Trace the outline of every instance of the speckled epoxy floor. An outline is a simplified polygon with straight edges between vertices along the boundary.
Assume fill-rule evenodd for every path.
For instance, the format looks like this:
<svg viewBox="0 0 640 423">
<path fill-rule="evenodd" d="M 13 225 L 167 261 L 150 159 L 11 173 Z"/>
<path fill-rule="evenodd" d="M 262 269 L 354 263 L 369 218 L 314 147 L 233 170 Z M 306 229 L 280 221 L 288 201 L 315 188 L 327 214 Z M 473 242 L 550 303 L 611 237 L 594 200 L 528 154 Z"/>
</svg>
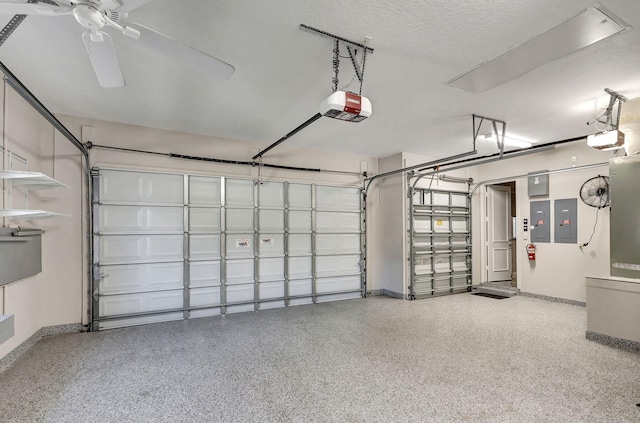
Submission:
<svg viewBox="0 0 640 423">
<path fill-rule="evenodd" d="M 0 376 L 0 422 L 356 422 L 640 422 L 640 354 L 605 346 L 585 340 L 586 310 L 582 307 L 522 297 L 499 300 L 463 294 L 411 302 L 381 297 L 199 319 L 93 333 L 60 335 L 44 338 Z"/>
</svg>

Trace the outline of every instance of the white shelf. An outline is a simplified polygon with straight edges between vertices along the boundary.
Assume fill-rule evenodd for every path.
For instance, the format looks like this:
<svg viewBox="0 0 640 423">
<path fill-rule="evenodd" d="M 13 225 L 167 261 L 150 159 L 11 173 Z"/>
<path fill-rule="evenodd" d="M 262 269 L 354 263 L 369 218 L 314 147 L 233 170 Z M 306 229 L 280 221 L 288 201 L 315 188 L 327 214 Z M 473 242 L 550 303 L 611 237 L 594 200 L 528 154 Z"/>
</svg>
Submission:
<svg viewBox="0 0 640 423">
<path fill-rule="evenodd" d="M 6 217 L 7 218 L 17 220 L 36 220 L 57 217 L 65 217 L 69 216 L 59 213 L 40 210 L 24 209 L 0 209 L 0 218 Z"/>
<path fill-rule="evenodd" d="M 48 189 L 63 187 L 68 188 L 68 186 L 40 172 L 13 171 L 11 170 L 0 170 L 0 179 L 5 179 L 10 180 L 13 186 L 28 186 L 29 190 Z"/>
</svg>

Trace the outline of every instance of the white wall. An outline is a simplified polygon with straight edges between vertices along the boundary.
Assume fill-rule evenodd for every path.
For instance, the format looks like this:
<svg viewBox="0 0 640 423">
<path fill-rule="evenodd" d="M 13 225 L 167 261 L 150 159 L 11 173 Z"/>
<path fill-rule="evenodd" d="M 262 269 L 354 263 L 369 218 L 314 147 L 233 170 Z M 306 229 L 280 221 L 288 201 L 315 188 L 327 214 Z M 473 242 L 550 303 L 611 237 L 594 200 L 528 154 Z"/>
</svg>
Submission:
<svg viewBox="0 0 640 423">
<path fill-rule="evenodd" d="M 41 273 L 23 280 L 12 283 L 1 288 L 4 305 L 0 311 L 7 314 L 14 314 L 15 335 L 0 346 L 0 359 L 44 326 L 52 326 L 80 322 L 82 310 L 81 302 L 83 273 L 82 268 L 81 226 L 80 191 L 81 164 L 79 153 L 65 141 L 54 142 L 54 132 L 51 126 L 10 88 L 3 85 L 4 101 L 2 105 L 3 127 L 3 147 L 28 159 L 28 170 L 42 172 L 69 186 L 70 190 L 61 188 L 55 190 L 33 191 L 28 195 L 28 208 L 59 212 L 70 216 L 37 221 L 12 221 L 4 219 L 3 226 L 43 229 L 42 244 L 43 256 Z M 22 189 L 17 188 L 12 191 L 12 208 L 23 208 L 27 206 Z M 9 208 L 8 182 L 6 182 L 2 208 Z M 14 160 L 13 170 L 25 170 L 24 165 Z M 3 166 L 9 170 L 7 158 Z"/>
<path fill-rule="evenodd" d="M 584 302 L 586 298 L 585 275 L 604 276 L 609 275 L 609 208 L 600 210 L 595 233 L 591 242 L 587 247 L 579 248 L 578 244 L 537 243 L 537 259 L 534 265 L 529 262 L 526 255 L 525 246 L 530 242 L 523 230 L 522 218 L 529 218 L 529 205 L 531 201 L 549 200 L 551 204 L 551 212 L 553 217 L 553 204 L 556 199 L 578 198 L 578 242 L 583 243 L 588 240 L 594 227 L 597 209 L 585 205 L 579 198 L 579 191 L 585 180 L 598 175 L 608 175 L 608 166 L 592 169 L 553 174 L 549 175 L 549 195 L 541 197 L 529 197 L 527 191 L 527 178 L 514 178 L 534 171 L 562 169 L 597 163 L 607 163 L 615 154 L 611 152 L 604 152 L 588 147 L 584 141 L 580 141 L 558 146 L 555 150 L 506 160 L 475 167 L 471 169 L 477 182 L 501 178 L 516 181 L 516 211 L 518 223 L 517 239 L 515 243 L 518 274 L 518 287 L 525 292 Z M 481 187 L 473 197 L 474 216 L 473 220 L 474 246 L 474 284 L 487 281 L 481 265 L 487 258 L 483 255 L 481 230 L 484 213 L 485 195 L 485 188 Z M 553 228 L 551 230 L 553 242 Z"/>
</svg>

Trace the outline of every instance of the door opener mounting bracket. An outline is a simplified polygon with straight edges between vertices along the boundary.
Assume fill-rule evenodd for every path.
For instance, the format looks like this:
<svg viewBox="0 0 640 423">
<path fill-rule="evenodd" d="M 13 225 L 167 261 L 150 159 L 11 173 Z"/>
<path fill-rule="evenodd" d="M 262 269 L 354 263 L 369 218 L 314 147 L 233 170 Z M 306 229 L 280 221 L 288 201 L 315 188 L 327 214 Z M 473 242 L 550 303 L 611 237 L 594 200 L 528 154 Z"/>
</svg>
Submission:
<svg viewBox="0 0 640 423">
<path fill-rule="evenodd" d="M 346 47 L 350 59 L 360 85 L 359 95 L 362 95 L 362 87 L 366 62 L 366 53 L 373 54 L 374 49 L 363 43 L 358 43 L 330 33 L 309 26 L 304 24 L 300 24 L 300 29 L 307 32 L 320 36 L 330 38 L 334 40 L 333 59 L 333 65 L 334 75 L 332 79 L 332 85 L 333 92 L 336 92 L 338 88 L 338 78 L 340 58 L 340 43 L 343 43 Z M 357 50 L 362 49 L 362 53 L 361 64 L 356 60 Z"/>
<path fill-rule="evenodd" d="M 489 122 L 492 126 L 492 132 L 495 136 L 498 149 L 499 149 L 501 159 L 503 157 L 504 149 L 504 140 L 506 129 L 506 122 L 501 120 L 486 117 L 473 114 L 473 141 L 474 151 L 476 148 L 476 142 L 482 126 L 485 120 Z"/>
</svg>

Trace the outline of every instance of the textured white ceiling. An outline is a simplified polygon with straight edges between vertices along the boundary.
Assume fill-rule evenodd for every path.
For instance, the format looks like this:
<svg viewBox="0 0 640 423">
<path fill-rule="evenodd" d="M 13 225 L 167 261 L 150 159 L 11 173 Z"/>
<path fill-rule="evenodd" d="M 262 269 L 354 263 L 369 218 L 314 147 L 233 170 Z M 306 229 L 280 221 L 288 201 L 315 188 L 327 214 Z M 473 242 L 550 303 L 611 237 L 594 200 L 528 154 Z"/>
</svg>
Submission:
<svg viewBox="0 0 640 423">
<path fill-rule="evenodd" d="M 604 88 L 611 88 L 631 98 L 640 96 L 640 7 L 637 0 L 604 0 L 600 3 L 634 28 L 485 92 L 475 95 L 448 86 L 444 83 L 592 6 L 591 0 L 530 0 L 522 3 L 509 0 L 406 0 L 399 2 L 376 0 L 264 0 L 155 0 L 130 13 L 129 18 L 233 64 L 237 70 L 229 81 L 221 81 L 142 47 L 111 31 L 127 84 L 125 88 L 105 89 L 98 86 L 80 37 L 83 30 L 71 17 L 28 17 L 0 49 L 0 60 L 53 112 L 147 126 L 271 144 L 317 112 L 320 102 L 331 93 L 332 41 L 299 30 L 302 23 L 360 42 L 368 35 L 375 52 L 367 57 L 363 94 L 373 102 L 373 117 L 357 124 L 322 118 L 287 141 L 295 145 L 382 157 L 402 151 L 441 157 L 467 151 L 472 144 L 472 113 L 507 121 L 507 131 L 545 143 L 595 132 L 585 124 L 594 117 L 594 98 L 601 97 L 599 107 L 605 107 Z M 348 60 L 341 60 L 339 87 L 352 80 L 353 70 Z M 494 145 L 480 145 L 482 153 L 497 151 Z M 10 17 L 2 16 L 2 26 Z"/>
</svg>

